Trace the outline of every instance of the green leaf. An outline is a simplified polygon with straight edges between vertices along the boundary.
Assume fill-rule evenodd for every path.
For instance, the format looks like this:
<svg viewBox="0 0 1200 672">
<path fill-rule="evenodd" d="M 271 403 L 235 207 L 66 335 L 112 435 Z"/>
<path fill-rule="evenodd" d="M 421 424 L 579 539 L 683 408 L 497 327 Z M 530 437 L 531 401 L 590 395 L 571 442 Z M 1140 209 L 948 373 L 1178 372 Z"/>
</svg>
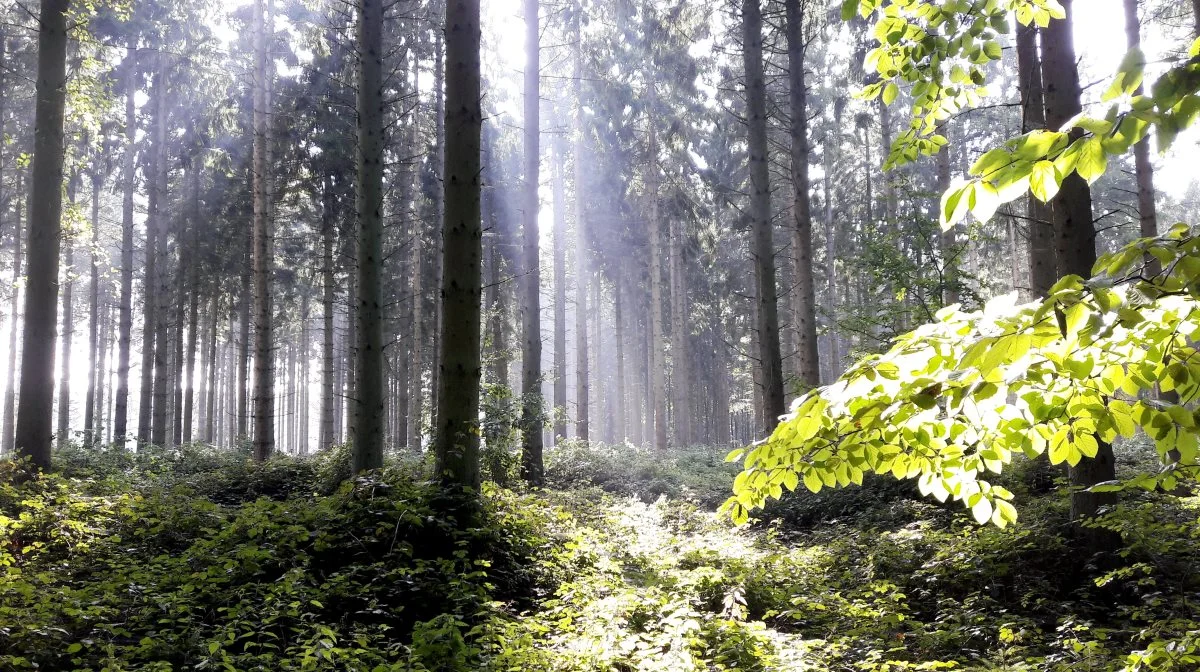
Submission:
<svg viewBox="0 0 1200 672">
<path fill-rule="evenodd" d="M 1076 167 L 1076 172 L 1090 184 L 1106 172 L 1108 161 L 1108 157 L 1104 150 L 1100 138 L 1093 137 L 1085 140 L 1080 149 L 1079 158 Z"/>
<path fill-rule="evenodd" d="M 884 88 L 882 94 L 882 100 L 885 105 L 891 105 L 896 99 L 899 92 L 899 88 L 895 82 L 888 82 Z"/>
<path fill-rule="evenodd" d="M 1030 176 L 1030 189 L 1034 196 L 1043 202 L 1049 202 L 1058 193 L 1062 179 L 1053 163 L 1049 161 L 1042 160 L 1033 165 Z"/>
<path fill-rule="evenodd" d="M 971 507 L 971 512 L 976 522 L 982 525 L 990 521 L 992 517 L 993 511 L 992 502 L 986 497 L 980 497 L 978 501 Z"/>
<path fill-rule="evenodd" d="M 841 21 L 849 21 L 853 19 L 858 15 L 860 2 L 862 0 L 843 0 L 841 7 Z"/>
</svg>

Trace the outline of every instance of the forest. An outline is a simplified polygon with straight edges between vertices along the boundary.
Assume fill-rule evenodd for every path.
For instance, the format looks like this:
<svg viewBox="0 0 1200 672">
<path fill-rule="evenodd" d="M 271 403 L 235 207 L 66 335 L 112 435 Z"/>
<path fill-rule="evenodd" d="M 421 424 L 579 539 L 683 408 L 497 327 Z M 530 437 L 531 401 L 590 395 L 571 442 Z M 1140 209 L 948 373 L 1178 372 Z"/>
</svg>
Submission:
<svg viewBox="0 0 1200 672">
<path fill-rule="evenodd" d="M 261 670 L 397 672 L 1036 671 L 1200 671 L 1200 229 L 1200 0 L 38 0 L 0 0 L 0 670 Z"/>
</svg>

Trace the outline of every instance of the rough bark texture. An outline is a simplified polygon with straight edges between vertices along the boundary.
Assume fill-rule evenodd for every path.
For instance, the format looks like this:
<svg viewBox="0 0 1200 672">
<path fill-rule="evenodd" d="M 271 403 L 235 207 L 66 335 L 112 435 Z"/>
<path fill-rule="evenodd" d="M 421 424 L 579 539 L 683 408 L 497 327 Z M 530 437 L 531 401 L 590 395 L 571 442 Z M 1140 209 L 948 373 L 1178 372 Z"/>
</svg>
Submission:
<svg viewBox="0 0 1200 672">
<path fill-rule="evenodd" d="M 693 443 L 693 416 L 691 398 L 692 388 L 690 346 L 690 327 L 687 317 L 688 313 L 686 273 L 683 255 L 685 244 L 682 219 L 674 216 L 669 222 L 670 239 L 671 315 L 672 380 L 674 413 L 673 437 L 676 446 L 685 447 Z"/>
<path fill-rule="evenodd" d="M 160 228 L 158 213 L 160 196 L 158 175 L 159 165 L 163 162 L 161 137 L 165 137 L 164 125 L 158 102 L 165 96 L 161 63 L 163 56 L 158 54 L 152 86 L 155 103 L 151 136 L 152 144 L 149 169 L 147 173 L 147 207 L 145 257 L 143 283 L 143 312 L 138 426 L 137 435 L 139 444 L 152 443 L 153 437 L 154 381 L 157 348 L 166 348 L 165 342 L 159 342 L 157 325 L 161 319 L 157 294 L 159 286 L 159 246 Z"/>
<path fill-rule="evenodd" d="M 196 260 L 198 253 L 198 230 L 200 226 L 200 157 L 194 157 L 191 172 L 191 215 L 187 233 L 189 242 L 190 252 L 185 263 L 188 270 L 189 299 L 188 312 L 188 334 L 187 339 L 185 373 L 180 385 L 184 395 L 182 414 L 181 440 L 185 444 L 192 443 L 196 390 L 194 383 L 200 327 L 200 319 L 199 315 L 200 297 L 199 269 Z"/>
<path fill-rule="evenodd" d="M 19 402 L 16 421 L 16 449 L 19 455 L 28 458 L 34 467 L 44 469 L 50 466 L 52 433 L 53 375 L 62 202 L 62 186 L 64 155 L 64 115 L 66 91 L 67 0 L 42 0 L 39 23 L 35 118 L 35 132 L 27 231 L 29 266 L 39 271 L 30 274 L 26 286 Z"/>
<path fill-rule="evenodd" d="M 1096 260 L 1095 237 L 1090 189 L 1086 181 L 1075 172 L 1065 178 L 1053 204 L 1059 275 L 1076 274 L 1088 278 Z M 1070 19 L 1073 15 L 1072 0 L 1063 0 L 1062 4 L 1067 11 L 1067 20 L 1052 21 L 1043 34 L 1042 74 L 1045 88 L 1046 122 L 1049 128 L 1058 128 L 1080 112 L 1080 89 Z M 1084 460 L 1068 471 L 1072 486 L 1085 487 L 1101 482 L 1115 479 L 1115 461 L 1111 445 L 1101 442 L 1096 458 Z M 1071 495 L 1071 517 L 1075 520 L 1095 515 L 1100 507 L 1115 503 L 1115 494 L 1078 491 Z M 1099 551 L 1114 540 L 1110 534 L 1084 528 L 1081 532 L 1091 549 Z M 1082 132 L 1077 129 L 1072 132 L 1072 140 Z"/>
<path fill-rule="evenodd" d="M 64 244 L 63 258 L 64 266 L 61 284 L 62 292 L 62 315 L 60 335 L 59 380 L 57 415 L 56 444 L 60 449 L 65 446 L 69 438 L 70 410 L 70 385 L 71 355 L 74 330 L 73 292 L 74 288 L 74 242 L 69 236 L 64 236 Z M 77 179 L 73 177 L 68 188 L 69 201 L 74 207 L 77 190 Z"/>
<path fill-rule="evenodd" d="M 1030 294 L 1039 297 L 1045 296 L 1057 278 L 1057 271 L 1054 246 L 1053 213 L 1051 207 L 1030 194 L 1027 199 L 1028 227 L 1028 252 L 1030 275 Z M 1041 58 L 1038 50 L 1036 26 L 1018 25 L 1016 43 L 1022 111 L 1022 132 L 1028 132 L 1045 127 L 1045 107 L 1041 71 Z"/>
<path fill-rule="evenodd" d="M 552 144 L 553 186 L 553 225 L 552 242 L 554 285 L 554 328 L 553 341 L 554 345 L 553 362 L 553 404 L 555 408 L 555 418 L 553 438 L 556 443 L 567 437 L 567 411 L 566 302 L 566 230 L 565 193 L 563 171 L 564 155 L 561 138 L 556 138 Z"/>
<path fill-rule="evenodd" d="M 777 293 L 769 182 L 766 99 L 762 55 L 762 18 L 759 0 L 742 0 L 743 53 L 747 107 L 748 143 L 753 249 L 757 289 L 759 357 L 762 369 L 764 415 L 762 431 L 769 434 L 785 411 L 778 320 Z"/>
<path fill-rule="evenodd" d="M 959 303 L 960 299 L 958 288 L 955 228 L 940 231 L 938 240 L 941 265 L 941 273 L 942 305 L 947 306 Z M 943 147 L 937 155 L 936 190 L 938 194 L 945 193 L 951 186 L 951 159 L 949 147 Z"/>
<path fill-rule="evenodd" d="M 521 417 L 523 444 L 521 463 L 522 477 L 531 484 L 540 485 L 543 480 L 542 383 L 541 366 L 542 348 L 540 328 L 540 277 L 538 215 L 538 195 L 540 155 L 539 142 L 540 121 L 539 76 L 540 70 L 538 0 L 525 0 L 526 42 L 526 64 L 524 76 L 524 143 L 522 316 L 523 320 L 522 381 L 522 410 Z"/>
<path fill-rule="evenodd" d="M 334 266 L 335 225 L 333 210 L 333 198 L 330 176 L 325 176 L 324 183 L 322 210 L 322 265 L 321 269 L 322 285 L 322 371 L 320 421 L 318 450 L 325 450 L 334 444 L 334 423 L 335 393 L 334 373 L 335 365 L 334 340 L 335 283 Z"/>
<path fill-rule="evenodd" d="M 1147 136 L 1135 144 L 1134 148 L 1140 235 L 1144 237 L 1153 237 L 1158 235 L 1157 218 L 1154 184 L 1154 171 L 1150 158 L 1150 138 Z M 1138 0 L 1124 0 L 1125 27 L 1127 39 L 1128 50 L 1141 49 L 1140 21 L 1138 14 Z M 1147 255 L 1148 271 L 1156 274 L 1160 266 L 1158 260 L 1151 255 Z M 1133 95 L 1143 95 L 1143 87 L 1140 83 Z"/>
<path fill-rule="evenodd" d="M 792 242 L 795 270 L 795 286 L 792 291 L 792 310 L 795 322 L 796 340 L 795 374 L 802 385 L 812 388 L 820 384 L 820 368 L 817 339 L 815 281 L 813 267 L 812 219 L 810 197 L 807 91 L 805 77 L 805 48 L 803 32 L 803 14 L 800 0 L 785 0 L 791 124 L 791 171 L 793 191 L 793 221 Z"/>
<path fill-rule="evenodd" d="M 481 243 L 480 179 L 481 165 L 480 147 L 482 118 L 480 99 L 480 0 L 448 0 L 446 20 L 446 128 L 444 198 L 446 207 L 443 225 L 445 275 L 442 288 L 443 321 L 441 339 L 436 442 L 436 472 L 446 484 L 478 489 L 480 483 L 478 422 L 481 363 L 480 349 Z"/>
<path fill-rule="evenodd" d="M 137 127 L 135 101 L 137 86 L 136 70 L 137 58 L 136 42 L 130 39 L 125 86 L 125 144 L 122 175 L 124 180 L 123 189 L 120 287 L 118 325 L 117 379 L 114 401 L 113 437 L 122 444 L 128 433 L 127 423 L 128 417 L 129 379 L 132 321 L 132 304 L 134 216 L 134 193 L 136 177 L 135 146 Z"/>
<path fill-rule="evenodd" d="M 586 239 L 584 168 L 583 86 L 577 86 L 573 122 L 573 168 L 575 248 L 575 287 L 576 411 L 576 438 L 587 442 L 590 438 L 590 419 L 589 412 L 590 380 L 588 336 L 588 311 L 586 285 L 586 277 L 589 270 Z M 573 75 L 578 83 L 583 80 L 581 23 L 584 9 L 580 2 L 576 7 L 574 30 L 576 45 L 573 61 Z"/>
<path fill-rule="evenodd" d="M 383 302 L 380 269 L 382 262 L 382 234 L 383 122 L 384 106 L 382 84 L 382 34 L 383 12 L 382 0 L 358 0 L 358 37 L 359 63 L 358 96 L 358 182 L 357 186 L 358 244 L 357 251 L 358 273 L 357 347 L 355 357 L 357 388 L 354 393 L 356 419 L 351 452 L 353 473 L 381 467 L 383 462 L 384 393 L 383 322 Z"/>
<path fill-rule="evenodd" d="M 266 40 L 266 0 L 255 0 L 255 64 L 253 126 L 253 222 L 252 262 L 254 310 L 254 334 L 253 453 L 256 460 L 265 461 L 274 450 L 274 366 L 271 281 L 273 262 L 271 239 L 269 171 L 269 156 L 270 128 L 268 110 L 268 60 Z"/>
<path fill-rule="evenodd" d="M 99 333 L 99 323 L 101 315 L 100 296 L 100 280 L 99 267 L 102 257 L 99 251 L 99 192 L 104 180 L 99 168 L 93 165 L 91 192 L 91 214 L 90 219 L 92 232 L 91 241 L 92 247 L 89 266 L 88 369 L 87 387 L 84 412 L 84 442 L 91 445 L 95 439 L 95 422 L 97 415 L 97 383 L 100 373 L 99 368 L 103 363 L 103 357 L 98 355 Z"/>
<path fill-rule="evenodd" d="M 659 194 L 661 178 L 658 157 L 657 131 L 654 117 L 656 99 L 654 76 L 647 76 L 650 89 L 648 96 L 650 113 L 647 118 L 648 130 L 647 189 L 648 193 L 649 265 L 648 273 L 651 291 L 649 325 L 650 329 L 649 360 L 651 383 L 649 393 L 650 414 L 647 423 L 647 427 L 652 427 L 653 445 L 658 451 L 665 451 L 668 446 L 667 417 L 667 396 L 665 374 L 666 365 L 663 350 L 663 304 L 661 223 L 659 217 Z"/>
</svg>

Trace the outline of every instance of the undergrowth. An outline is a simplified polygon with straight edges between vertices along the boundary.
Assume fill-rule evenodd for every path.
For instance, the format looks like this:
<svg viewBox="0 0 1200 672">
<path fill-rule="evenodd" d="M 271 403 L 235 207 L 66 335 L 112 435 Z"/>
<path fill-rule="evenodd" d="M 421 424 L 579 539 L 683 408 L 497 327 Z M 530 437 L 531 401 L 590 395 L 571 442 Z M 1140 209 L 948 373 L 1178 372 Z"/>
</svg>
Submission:
<svg viewBox="0 0 1200 672">
<path fill-rule="evenodd" d="M 980 526 L 891 482 L 787 498 L 751 527 L 735 528 L 712 512 L 733 479 L 718 450 L 697 449 L 664 455 L 613 447 L 569 445 L 549 452 L 547 490 L 525 491 L 488 486 L 478 501 L 432 487 L 424 458 L 394 456 L 385 469 L 346 483 L 346 451 L 340 448 L 309 459 L 277 458 L 256 466 L 243 454 L 193 445 L 173 451 L 68 450 L 57 454 L 58 472 L 18 483 L 12 463 L 0 463 L 0 669 L 105 670 L 633 671 L 788 670 L 1200 670 L 1200 584 L 1194 571 L 1200 537 L 1196 500 L 1151 493 L 1128 498 L 1104 522 L 1125 538 L 1125 549 L 1104 558 L 1080 558 L 1071 538 L 1065 501 L 1052 484 L 1057 474 L 1034 464 L 1017 465 L 1005 478 L 1023 500 L 1021 523 L 1005 531 Z"/>
</svg>

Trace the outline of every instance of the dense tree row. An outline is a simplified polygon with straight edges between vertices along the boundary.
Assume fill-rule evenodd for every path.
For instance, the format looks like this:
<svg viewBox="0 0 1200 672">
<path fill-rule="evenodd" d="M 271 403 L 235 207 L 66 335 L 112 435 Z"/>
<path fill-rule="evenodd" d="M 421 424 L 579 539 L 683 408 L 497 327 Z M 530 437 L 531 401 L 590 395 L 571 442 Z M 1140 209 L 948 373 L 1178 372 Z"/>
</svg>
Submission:
<svg viewBox="0 0 1200 672">
<path fill-rule="evenodd" d="M 1051 200 L 1005 205 L 994 218 L 939 230 L 940 197 L 986 148 L 1023 130 L 1060 126 L 1083 108 L 1069 21 L 993 22 L 980 37 L 979 58 L 949 74 L 953 84 L 970 90 L 990 62 L 994 106 L 957 103 L 936 120 L 936 139 L 913 133 L 900 107 L 929 95 L 897 87 L 867 48 L 873 27 L 861 18 L 842 23 L 839 8 L 810 0 L 524 2 L 524 59 L 509 59 L 511 16 L 464 0 L 255 1 L 248 7 L 160 0 L 94 7 L 44 0 L 40 21 L 8 5 L 0 42 L 0 230 L 11 253 L 2 446 L 48 464 L 53 436 L 59 441 L 246 444 L 258 460 L 280 451 L 303 454 L 352 439 L 355 471 L 380 466 L 386 451 L 436 447 L 445 472 L 478 484 L 480 434 L 490 473 L 519 445 L 523 477 L 541 482 L 543 445 L 573 439 L 655 446 L 748 443 L 772 430 L 791 398 L 838 376 L 851 357 L 878 350 L 949 303 L 973 304 L 1009 289 L 1040 296 L 1063 274 L 1087 274 L 1098 252 L 1158 229 L 1149 150 L 1140 142 L 1130 171 L 1111 171 L 1096 184 L 1068 175 Z M 1191 8 L 1177 2 L 1125 2 L 1130 47 L 1138 45 L 1140 20 L 1180 32 L 1191 30 Z M 1111 478 L 1110 457 L 1077 468 L 1080 484 Z M 1157 193 L 1159 206 L 1176 217 L 1195 212 L 1196 198 L 1169 204 Z M 905 154 L 922 142 L 944 147 L 932 157 Z"/>
</svg>

